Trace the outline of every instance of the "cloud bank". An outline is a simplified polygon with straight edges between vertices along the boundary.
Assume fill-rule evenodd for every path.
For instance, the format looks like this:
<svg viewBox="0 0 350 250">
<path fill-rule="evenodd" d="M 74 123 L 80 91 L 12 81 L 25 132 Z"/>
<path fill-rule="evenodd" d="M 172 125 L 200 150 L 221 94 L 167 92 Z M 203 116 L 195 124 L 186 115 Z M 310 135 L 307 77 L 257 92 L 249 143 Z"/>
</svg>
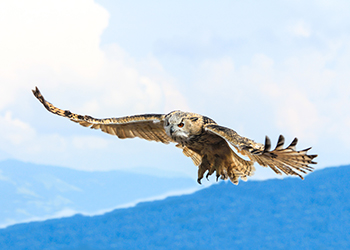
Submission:
<svg viewBox="0 0 350 250">
<path fill-rule="evenodd" d="M 170 168 L 194 176 L 196 171 L 190 160 L 183 157 L 178 150 L 154 143 L 132 140 L 119 141 L 113 137 L 79 127 L 62 118 L 49 115 L 33 97 L 29 90 L 37 85 L 49 101 L 61 108 L 98 117 L 120 116 L 141 113 L 166 113 L 177 108 L 208 115 L 219 123 L 259 142 L 268 134 L 275 141 L 279 134 L 284 134 L 290 142 L 296 135 L 300 140 L 300 148 L 313 146 L 313 153 L 319 153 L 319 167 L 348 163 L 350 117 L 347 110 L 350 105 L 349 69 L 350 61 L 350 37 L 346 31 L 350 21 L 347 15 L 350 5 L 342 1 L 302 2 L 289 1 L 252 4 L 227 1 L 222 1 L 216 5 L 181 1 L 177 4 L 161 3 L 154 9 L 155 2 L 140 3 L 136 6 L 127 2 L 116 2 L 105 8 L 93 1 L 41 1 L 4 1 L 0 3 L 0 80 L 2 89 L 0 93 L 0 158 L 12 158 L 39 163 L 58 165 L 87 170 L 129 168 L 147 165 L 165 170 Z"/>
</svg>

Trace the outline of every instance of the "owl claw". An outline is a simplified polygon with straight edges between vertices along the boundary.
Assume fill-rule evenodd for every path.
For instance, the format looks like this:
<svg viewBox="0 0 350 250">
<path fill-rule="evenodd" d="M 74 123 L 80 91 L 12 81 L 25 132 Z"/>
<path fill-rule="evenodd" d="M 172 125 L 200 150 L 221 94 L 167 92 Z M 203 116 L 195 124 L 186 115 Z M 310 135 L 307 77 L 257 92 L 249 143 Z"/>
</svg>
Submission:
<svg viewBox="0 0 350 250">
<path fill-rule="evenodd" d="M 201 184 L 201 178 L 198 178 L 197 181 L 201 186 L 202 182 Z"/>
<path fill-rule="evenodd" d="M 216 176 L 216 181 L 217 183 L 220 176 Z"/>
<path fill-rule="evenodd" d="M 206 175 L 206 178 L 209 182 L 209 176 L 210 176 L 208 172 Z"/>
</svg>

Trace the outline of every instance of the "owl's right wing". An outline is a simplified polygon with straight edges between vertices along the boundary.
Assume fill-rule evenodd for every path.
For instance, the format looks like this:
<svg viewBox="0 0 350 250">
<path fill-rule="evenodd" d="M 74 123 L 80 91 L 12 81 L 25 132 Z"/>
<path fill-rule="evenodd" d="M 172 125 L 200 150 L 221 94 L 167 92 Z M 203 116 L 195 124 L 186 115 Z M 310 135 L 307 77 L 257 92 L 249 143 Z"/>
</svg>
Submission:
<svg viewBox="0 0 350 250">
<path fill-rule="evenodd" d="M 279 174 L 284 173 L 288 175 L 295 175 L 303 179 L 302 175 L 297 172 L 298 171 L 305 174 L 314 169 L 308 164 L 316 164 L 316 162 L 312 161 L 318 155 L 308 155 L 307 151 L 312 148 L 296 151 L 297 138 L 295 138 L 289 146 L 283 149 L 285 139 L 281 134 L 279 138 L 275 149 L 271 150 L 271 140 L 266 135 L 265 145 L 253 141 L 245 137 L 240 136 L 234 130 L 215 124 L 209 124 L 204 127 L 206 131 L 210 132 L 219 136 L 226 140 L 237 149 L 238 152 L 249 157 L 251 160 L 256 162 L 260 165 L 266 167 L 270 167 L 275 173 Z"/>
<path fill-rule="evenodd" d="M 174 142 L 165 132 L 163 125 L 165 115 L 161 114 L 149 114 L 129 116 L 117 118 L 98 119 L 85 115 L 85 116 L 72 113 L 68 110 L 61 110 L 45 100 L 37 87 L 36 87 L 33 93 L 37 99 L 41 102 L 46 109 L 50 112 L 57 115 L 69 118 L 71 121 L 76 122 L 85 127 L 89 127 L 93 129 L 99 129 L 104 132 L 116 136 L 121 139 L 138 137 L 143 139 L 165 143 Z"/>
</svg>

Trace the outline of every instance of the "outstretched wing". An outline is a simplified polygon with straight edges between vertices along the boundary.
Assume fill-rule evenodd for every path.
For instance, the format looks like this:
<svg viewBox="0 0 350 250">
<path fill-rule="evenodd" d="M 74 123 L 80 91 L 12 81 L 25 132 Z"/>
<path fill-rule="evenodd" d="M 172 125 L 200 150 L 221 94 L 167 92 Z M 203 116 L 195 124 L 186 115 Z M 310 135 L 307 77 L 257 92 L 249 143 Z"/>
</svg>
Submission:
<svg viewBox="0 0 350 250">
<path fill-rule="evenodd" d="M 214 124 L 209 124 L 205 126 L 205 130 L 215 134 L 223 138 L 236 148 L 238 152 L 249 157 L 252 160 L 265 167 L 270 167 L 275 173 L 280 174 L 284 173 L 288 175 L 295 175 L 303 179 L 303 178 L 299 172 L 306 174 L 308 170 L 312 172 L 313 168 L 308 165 L 317 163 L 312 161 L 318 155 L 308 155 L 307 152 L 311 147 L 297 152 L 295 147 L 298 141 L 296 137 L 287 148 L 283 148 L 284 142 L 284 138 L 281 134 L 278 140 L 276 148 L 270 151 L 271 145 L 270 139 L 266 136 L 265 145 L 253 141 L 237 134 L 234 130 Z"/>
<path fill-rule="evenodd" d="M 68 110 L 63 110 L 58 108 L 47 102 L 41 94 L 37 86 L 33 92 L 33 93 L 37 99 L 41 102 L 48 111 L 57 115 L 69 118 L 71 121 L 76 122 L 85 127 L 89 127 L 93 129 L 99 129 L 106 133 L 117 136 L 122 139 L 127 138 L 132 138 L 137 137 L 148 140 L 161 142 L 166 144 L 173 141 L 166 133 L 163 126 L 164 119 L 164 115 L 160 114 L 149 114 L 130 116 L 116 118 L 98 119 L 85 115 L 85 116 L 72 113 Z"/>
</svg>

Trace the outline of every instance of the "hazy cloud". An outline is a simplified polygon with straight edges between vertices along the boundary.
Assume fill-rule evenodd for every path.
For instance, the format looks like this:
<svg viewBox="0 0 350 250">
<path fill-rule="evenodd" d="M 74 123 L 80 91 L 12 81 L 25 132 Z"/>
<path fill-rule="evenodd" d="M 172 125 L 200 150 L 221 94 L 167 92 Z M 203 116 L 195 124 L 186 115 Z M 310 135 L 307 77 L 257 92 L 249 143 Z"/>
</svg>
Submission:
<svg viewBox="0 0 350 250">
<path fill-rule="evenodd" d="M 1 124 L 0 137 L 3 143 L 0 149 L 17 159 L 89 169 L 93 166 L 86 166 L 84 161 L 70 159 L 77 150 L 89 154 L 98 148 L 108 153 L 109 140 L 85 134 L 87 130 L 82 130 L 81 135 L 69 136 L 60 127 L 60 121 L 47 114 L 29 91 L 37 85 L 49 101 L 64 109 L 70 109 L 74 112 L 93 115 L 101 118 L 147 112 L 164 113 L 165 109 L 186 108 L 187 102 L 170 77 L 153 56 L 137 61 L 116 44 L 100 48 L 100 37 L 108 23 L 109 15 L 107 11 L 93 1 L 45 1 L 37 0 L 32 2 L 22 1 L 0 2 L 0 32 L 2 36 L 0 43 L 0 79 L 3 83 L 0 95 L 0 120 Z M 51 125 L 45 122 L 53 118 Z"/>
<path fill-rule="evenodd" d="M 350 6 L 343 1 L 300 2 L 290 1 L 251 4 L 247 2 L 222 1 L 218 4 L 190 2 L 185 9 L 179 4 L 159 3 L 157 10 L 151 7 L 154 2 L 140 3 L 137 9 L 127 2 L 115 2 L 118 11 L 107 10 L 91 0 L 36 1 L 1 1 L 0 6 L 0 78 L 2 90 L 0 94 L 0 134 L 2 155 L 24 160 L 83 169 L 136 167 L 147 161 L 162 168 L 179 165 L 176 170 L 192 173 L 195 169 L 188 158 L 184 160 L 190 167 L 168 161 L 169 156 L 183 157 L 179 151 L 165 147 L 138 141 L 120 141 L 110 136 L 83 128 L 47 113 L 33 97 L 30 91 L 36 84 L 48 100 L 59 107 L 79 113 L 100 117 L 120 116 L 146 112 L 163 113 L 176 109 L 188 110 L 208 115 L 221 124 L 233 128 L 242 134 L 261 142 L 266 134 L 276 139 L 281 132 L 291 139 L 295 136 L 300 137 L 301 146 L 314 146 L 315 153 L 320 153 L 320 166 L 347 163 L 348 142 L 350 138 L 348 108 L 350 104 L 349 93 L 350 37 L 346 32 L 349 21 L 348 14 Z M 114 163 L 118 152 L 118 164 Z"/>
</svg>

